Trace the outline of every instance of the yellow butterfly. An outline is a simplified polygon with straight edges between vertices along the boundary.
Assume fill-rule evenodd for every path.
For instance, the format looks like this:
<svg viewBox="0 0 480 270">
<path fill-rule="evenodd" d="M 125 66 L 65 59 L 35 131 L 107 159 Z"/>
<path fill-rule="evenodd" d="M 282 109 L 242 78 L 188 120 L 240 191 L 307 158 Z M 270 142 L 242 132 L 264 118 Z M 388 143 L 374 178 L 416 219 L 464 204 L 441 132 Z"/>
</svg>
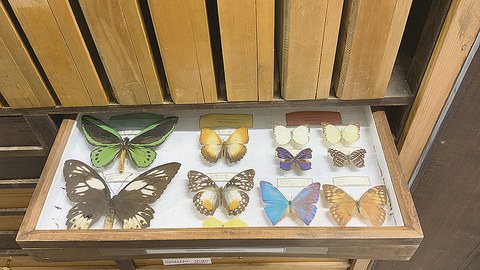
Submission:
<svg viewBox="0 0 480 270">
<path fill-rule="evenodd" d="M 387 191 L 385 186 L 383 185 L 373 187 L 363 194 L 361 198 L 357 201 L 340 188 L 333 185 L 325 184 L 323 186 L 324 194 L 326 201 L 333 205 L 329 208 L 332 217 L 339 226 L 345 226 L 351 219 L 354 213 L 357 213 L 369 219 L 374 226 L 380 226 L 384 223 L 386 216 L 386 212 L 384 208 L 387 203 Z"/>
<path fill-rule="evenodd" d="M 229 227 L 247 227 L 248 225 L 247 223 L 236 217 L 229 220 L 225 222 L 223 222 L 218 219 L 214 217 L 209 217 L 203 222 L 202 227 L 222 227 L 220 228 Z"/>
<path fill-rule="evenodd" d="M 246 153 L 247 149 L 245 145 L 249 142 L 248 128 L 242 127 L 235 130 L 229 137 L 226 141 L 223 141 L 217 133 L 211 129 L 207 128 L 202 128 L 200 136 L 200 144 L 202 145 L 201 152 L 204 158 L 208 161 L 212 163 L 216 163 L 220 158 L 223 155 L 229 162 L 233 163 L 237 162 L 243 158 Z"/>
<path fill-rule="evenodd" d="M 348 125 L 342 130 L 335 126 L 327 123 L 322 123 L 323 132 L 324 134 L 324 138 L 331 144 L 336 144 L 342 141 L 349 143 L 352 143 L 356 141 L 360 138 L 360 122 L 355 122 Z"/>
</svg>

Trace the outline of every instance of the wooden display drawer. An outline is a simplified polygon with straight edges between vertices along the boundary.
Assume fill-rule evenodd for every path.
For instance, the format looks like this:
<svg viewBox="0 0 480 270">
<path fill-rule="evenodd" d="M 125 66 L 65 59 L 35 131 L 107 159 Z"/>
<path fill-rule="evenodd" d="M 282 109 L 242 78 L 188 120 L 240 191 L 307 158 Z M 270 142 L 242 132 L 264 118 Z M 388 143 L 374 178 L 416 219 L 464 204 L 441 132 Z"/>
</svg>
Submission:
<svg viewBox="0 0 480 270">
<path fill-rule="evenodd" d="M 356 258 L 394 260 L 407 260 L 412 256 L 422 240 L 423 236 L 415 208 L 400 166 L 399 160 L 384 111 L 372 112 L 369 107 L 345 107 L 323 108 L 314 107 L 301 110 L 322 110 L 339 111 L 345 124 L 355 120 L 360 121 L 360 137 L 356 146 L 366 148 L 365 167 L 360 169 L 350 167 L 334 168 L 322 135 L 321 126 L 310 126 L 310 141 L 304 146 L 313 149 L 312 169 L 305 172 L 285 172 L 278 169 L 279 160 L 275 155 L 276 142 L 272 130 L 272 123 L 285 124 L 285 113 L 296 111 L 290 108 L 259 108 L 246 111 L 240 109 L 220 110 L 172 111 L 164 116 L 174 115 L 179 117 L 178 125 L 164 143 L 155 149 L 158 154 L 153 166 L 175 161 L 183 164 L 160 198 L 152 205 L 155 215 L 148 229 L 121 229 L 118 222 L 114 223 L 113 229 L 102 229 L 103 219 L 86 230 L 66 230 L 66 215 L 73 204 L 66 195 L 63 165 L 66 160 L 74 158 L 91 165 L 89 153 L 94 148 L 87 143 L 81 131 L 80 118 L 63 122 L 18 234 L 17 241 L 28 254 L 38 260 L 61 261 L 90 260 L 207 257 L 270 257 L 274 256 L 293 257 Z M 260 181 L 278 182 L 279 177 L 306 177 L 322 184 L 332 184 L 334 176 L 353 176 L 366 175 L 369 180 L 367 185 L 341 187 L 354 198 L 358 200 L 365 191 L 376 185 L 384 184 L 388 193 L 387 216 L 382 226 L 373 226 L 356 214 L 345 227 L 337 226 L 331 217 L 321 189 L 317 206 L 318 210 L 310 226 L 306 226 L 293 215 L 286 216 L 275 226 L 271 225 L 264 212 L 260 189 Z M 197 212 L 192 202 L 193 193 L 188 190 L 187 171 L 195 170 L 207 173 L 218 172 L 239 172 L 250 168 L 255 169 L 254 188 L 249 191 L 250 201 L 245 211 L 238 217 L 248 223 L 248 227 L 226 228 L 201 228 L 206 217 Z M 240 162 L 231 165 L 223 159 L 214 164 L 207 163 L 200 154 L 199 133 L 199 116 L 212 113 L 253 114 L 253 126 L 249 130 L 250 140 L 247 145 L 248 152 Z M 301 189 L 279 188 L 286 198 L 292 199 Z M 223 221 L 231 218 L 221 206 L 213 215 Z M 113 165 L 103 170 L 98 168 L 100 175 L 119 169 Z M 114 194 L 121 188 L 110 188 Z"/>
</svg>

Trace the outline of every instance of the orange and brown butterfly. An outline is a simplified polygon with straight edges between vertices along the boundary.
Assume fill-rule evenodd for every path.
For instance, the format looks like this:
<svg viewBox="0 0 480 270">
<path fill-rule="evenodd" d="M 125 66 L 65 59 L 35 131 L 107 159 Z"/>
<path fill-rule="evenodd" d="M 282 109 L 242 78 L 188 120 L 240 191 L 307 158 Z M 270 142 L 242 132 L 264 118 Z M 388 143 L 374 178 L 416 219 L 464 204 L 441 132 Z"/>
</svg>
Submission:
<svg viewBox="0 0 480 270">
<path fill-rule="evenodd" d="M 223 141 L 217 133 L 213 130 L 209 128 L 202 128 L 200 136 L 200 144 L 202 145 L 201 152 L 204 158 L 211 163 L 216 163 L 223 155 L 230 163 L 234 163 L 239 161 L 243 158 L 247 151 L 245 144 L 249 142 L 248 129 L 244 127 L 242 127 L 235 130 L 229 137 L 226 141 Z"/>
<path fill-rule="evenodd" d="M 324 195 L 327 202 L 331 204 L 330 209 L 330 213 L 335 222 L 340 226 L 345 226 L 351 219 L 354 214 L 358 214 L 370 220 L 371 223 L 375 226 L 380 226 L 384 223 L 386 216 L 386 212 L 384 208 L 387 203 L 387 191 L 384 185 L 375 186 L 366 191 L 358 201 L 355 200 L 343 190 L 336 186 L 327 184 L 323 184 Z"/>
</svg>

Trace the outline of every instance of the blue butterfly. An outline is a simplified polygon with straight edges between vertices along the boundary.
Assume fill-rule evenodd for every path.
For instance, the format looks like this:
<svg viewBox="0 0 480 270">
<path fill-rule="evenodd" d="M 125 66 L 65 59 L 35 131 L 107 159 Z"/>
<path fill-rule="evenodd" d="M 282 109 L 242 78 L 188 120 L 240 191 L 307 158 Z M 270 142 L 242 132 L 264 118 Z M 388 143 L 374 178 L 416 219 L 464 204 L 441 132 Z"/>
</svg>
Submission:
<svg viewBox="0 0 480 270">
<path fill-rule="evenodd" d="M 316 182 L 311 184 L 306 187 L 292 200 L 288 201 L 280 191 L 270 183 L 262 180 L 260 183 L 262 198 L 265 204 L 264 210 L 272 225 L 276 225 L 281 219 L 289 213 L 293 213 L 307 225 L 309 225 L 315 216 L 317 211 L 316 203 L 318 203 L 320 187 L 320 183 Z"/>
</svg>

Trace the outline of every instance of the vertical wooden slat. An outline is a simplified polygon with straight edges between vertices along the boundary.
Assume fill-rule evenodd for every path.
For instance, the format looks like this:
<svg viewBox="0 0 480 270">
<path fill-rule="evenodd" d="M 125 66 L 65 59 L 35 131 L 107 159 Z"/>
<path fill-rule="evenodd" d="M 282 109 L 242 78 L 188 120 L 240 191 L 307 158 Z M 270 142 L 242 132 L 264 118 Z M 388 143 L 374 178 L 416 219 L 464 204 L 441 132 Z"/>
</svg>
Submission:
<svg viewBox="0 0 480 270">
<path fill-rule="evenodd" d="M 217 1 L 221 38 L 227 96 L 227 101 L 258 101 L 257 55 L 257 36 L 256 19 L 257 17 L 255 0 L 244 0 L 242 1 L 228 0 Z"/>
<path fill-rule="evenodd" d="M 0 39 L 2 39 L 2 48 L 0 54 L 3 61 L 8 61 L 1 64 L 6 73 L 2 72 L 1 89 L 3 96 L 7 101 L 11 107 L 15 108 L 36 107 L 48 107 L 56 105 L 49 91 L 41 77 L 27 50 L 7 13 L 3 3 L 0 2 Z M 4 77 L 9 73 L 8 78 Z"/>
<path fill-rule="evenodd" d="M 51 116 L 44 114 L 46 115 L 26 115 L 23 117 L 40 143 L 46 155 L 48 155 L 52 147 L 58 132 L 58 127 L 50 117 Z"/>
<path fill-rule="evenodd" d="M 141 50 L 137 52 L 131 34 L 137 31 L 146 31 L 139 24 L 137 29 L 134 24 L 128 24 L 128 21 L 132 21 L 131 16 L 125 16 L 120 0 L 103 1 L 105 0 L 81 0 L 79 2 L 99 53 L 108 76 L 117 101 L 122 105 L 150 104 L 151 102 L 139 62 L 143 58 L 137 58 L 137 53 L 141 54 Z M 138 5 L 134 5 L 133 8 L 138 8 Z"/>
<path fill-rule="evenodd" d="M 74 61 L 88 93 L 93 104 L 99 106 L 104 106 L 108 105 L 107 97 L 89 53 L 71 8 L 68 0 L 47 0 L 53 13 Z"/>
<path fill-rule="evenodd" d="M 280 60 L 281 84 L 281 93 L 283 98 L 289 100 L 315 99 L 317 94 L 317 85 L 319 77 L 319 71 L 325 24 L 325 18 L 327 10 L 327 0 L 320 0 L 316 1 L 306 0 L 281 0 L 282 20 L 282 24 L 277 26 L 278 39 L 276 43 L 280 46 L 279 50 L 281 54 Z"/>
<path fill-rule="evenodd" d="M 386 90 L 401 39 L 412 0 L 392 0 L 386 1 L 346 0 L 346 12 L 340 36 L 340 48 L 338 60 L 339 70 L 335 74 L 335 86 L 337 96 L 342 99 L 370 99 L 381 98 L 385 96 Z"/>
<path fill-rule="evenodd" d="M 258 77 L 258 101 L 269 101 L 273 99 L 274 83 L 274 43 L 275 15 L 275 0 L 256 0 L 257 32 L 257 51 L 258 71 L 257 69 Z"/>
<path fill-rule="evenodd" d="M 410 179 L 425 146 L 429 138 L 444 105 L 450 93 L 456 79 L 480 29 L 480 2 L 476 0 L 453 0 L 434 50 L 407 121 L 406 125 L 400 138 L 398 146 L 400 153 L 400 159 L 407 179 Z"/>
<path fill-rule="evenodd" d="M 145 84 L 147 90 L 152 104 L 160 104 L 164 102 L 163 94 L 164 90 L 161 84 L 156 67 L 152 53 L 152 50 L 147 35 L 145 26 L 138 1 L 124 0 L 120 0 L 120 2 L 124 16 L 128 26 L 129 32 L 135 51 Z"/>
<path fill-rule="evenodd" d="M 149 5 L 161 53 L 170 93 L 174 102 L 179 104 L 213 102 L 217 101 L 216 90 L 216 84 L 213 70 L 213 61 L 212 52 L 210 46 L 210 39 L 205 2 L 201 1 L 177 0 L 179 1 L 149 1 Z"/>
<path fill-rule="evenodd" d="M 73 55 L 76 55 L 77 50 L 73 48 L 80 45 L 75 43 L 67 43 L 63 36 L 62 30 L 59 26 L 47 0 L 9 0 L 10 3 L 24 31 L 59 99 L 63 106 L 89 106 L 97 104 L 107 105 L 107 99 L 99 101 L 93 102 L 91 98 L 104 96 L 102 88 L 87 88 L 80 74 L 79 67 L 80 63 L 76 63 Z M 81 70 L 87 70 L 88 67 L 82 66 Z M 91 66 L 89 72 L 96 72 Z M 98 76 L 95 73 L 91 76 Z"/>
<path fill-rule="evenodd" d="M 343 6 L 343 0 L 328 0 L 327 4 L 325 20 L 321 54 L 316 95 L 316 99 L 325 99 L 329 97 L 330 93 L 335 57 L 336 53 L 337 43 Z"/>
</svg>

